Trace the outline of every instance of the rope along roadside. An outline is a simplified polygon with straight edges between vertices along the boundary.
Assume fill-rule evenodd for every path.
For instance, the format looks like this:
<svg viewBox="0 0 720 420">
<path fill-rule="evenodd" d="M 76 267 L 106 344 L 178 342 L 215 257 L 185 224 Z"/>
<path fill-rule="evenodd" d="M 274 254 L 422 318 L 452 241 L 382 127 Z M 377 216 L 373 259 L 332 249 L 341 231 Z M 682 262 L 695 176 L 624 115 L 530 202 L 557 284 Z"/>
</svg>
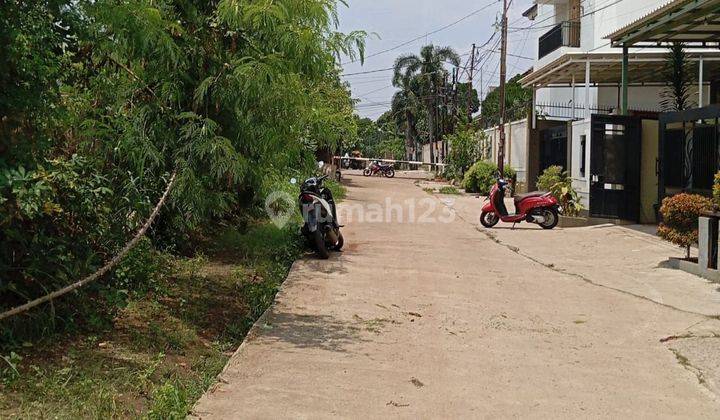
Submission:
<svg viewBox="0 0 720 420">
<path fill-rule="evenodd" d="M 131 240 L 122 248 L 120 252 L 96 272 L 74 283 L 41 297 L 7 311 L 0 314 L 0 321 L 10 317 L 27 311 L 32 308 L 62 296 L 91 282 L 96 280 L 105 274 L 121 261 L 126 255 L 138 242 L 145 234 L 154 221 L 165 202 L 176 180 L 176 176 L 177 172 L 173 172 L 166 189 L 149 217 L 141 228 Z"/>
</svg>

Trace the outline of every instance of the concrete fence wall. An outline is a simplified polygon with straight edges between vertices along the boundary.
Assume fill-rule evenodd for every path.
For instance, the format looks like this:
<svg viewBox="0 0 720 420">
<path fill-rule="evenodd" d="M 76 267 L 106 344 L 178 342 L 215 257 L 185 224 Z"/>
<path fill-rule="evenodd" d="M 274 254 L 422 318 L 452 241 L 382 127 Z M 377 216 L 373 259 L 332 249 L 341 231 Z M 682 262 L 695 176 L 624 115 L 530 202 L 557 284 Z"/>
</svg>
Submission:
<svg viewBox="0 0 720 420">
<path fill-rule="evenodd" d="M 505 157 L 504 161 L 506 165 L 514 169 L 517 173 L 517 179 L 518 183 L 527 184 L 528 138 L 528 118 L 505 124 L 504 128 L 506 137 L 505 152 Z M 500 139 L 499 128 L 484 129 L 485 138 L 489 139 L 491 146 L 491 154 L 490 158 L 493 162 L 497 162 L 499 139 Z"/>
</svg>

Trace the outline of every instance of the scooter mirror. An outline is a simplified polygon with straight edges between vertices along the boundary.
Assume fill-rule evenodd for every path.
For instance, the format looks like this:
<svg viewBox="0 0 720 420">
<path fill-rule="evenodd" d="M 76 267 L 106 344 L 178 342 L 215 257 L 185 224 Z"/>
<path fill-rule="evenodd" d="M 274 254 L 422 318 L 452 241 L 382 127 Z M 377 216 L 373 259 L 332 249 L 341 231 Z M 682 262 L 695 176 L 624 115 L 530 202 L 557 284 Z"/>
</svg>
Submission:
<svg viewBox="0 0 720 420">
<path fill-rule="evenodd" d="M 318 166 L 321 170 L 323 168 L 325 164 L 324 165 L 324 161 L 320 161 L 318 162 Z"/>
<path fill-rule="evenodd" d="M 293 185 L 297 184 L 297 179 L 295 178 L 291 178 L 290 181 L 291 184 Z"/>
</svg>

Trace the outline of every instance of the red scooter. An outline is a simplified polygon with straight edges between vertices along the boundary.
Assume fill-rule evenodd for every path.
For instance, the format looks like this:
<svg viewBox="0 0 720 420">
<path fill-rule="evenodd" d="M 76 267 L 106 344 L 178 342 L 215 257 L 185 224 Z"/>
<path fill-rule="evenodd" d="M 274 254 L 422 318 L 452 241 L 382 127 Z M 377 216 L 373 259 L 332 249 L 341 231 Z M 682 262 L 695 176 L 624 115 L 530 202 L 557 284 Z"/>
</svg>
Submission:
<svg viewBox="0 0 720 420">
<path fill-rule="evenodd" d="M 509 214 L 504 203 L 505 192 L 509 182 L 499 176 L 496 184 L 492 187 L 488 198 L 489 202 L 483 206 L 480 218 L 481 224 L 487 228 L 491 228 L 501 221 L 514 224 L 524 221 L 538 224 L 544 229 L 552 229 L 557 225 L 559 218 L 560 207 L 557 199 L 548 192 L 534 192 L 526 194 L 519 194 L 514 197 L 515 214 Z"/>
</svg>

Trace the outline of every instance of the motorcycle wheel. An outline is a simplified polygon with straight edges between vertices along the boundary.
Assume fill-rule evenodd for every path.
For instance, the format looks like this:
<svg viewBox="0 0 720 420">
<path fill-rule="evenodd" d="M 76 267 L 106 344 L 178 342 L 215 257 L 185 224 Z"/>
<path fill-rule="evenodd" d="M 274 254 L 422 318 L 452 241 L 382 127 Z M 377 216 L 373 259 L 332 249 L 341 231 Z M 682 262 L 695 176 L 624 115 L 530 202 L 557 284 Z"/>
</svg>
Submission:
<svg viewBox="0 0 720 420">
<path fill-rule="evenodd" d="M 314 245 L 316 249 L 318 256 L 322 259 L 329 259 L 329 252 L 326 245 L 324 235 L 319 229 L 312 233 Z"/>
<path fill-rule="evenodd" d="M 372 173 L 370 169 L 368 168 L 366 168 L 363 172 L 363 176 L 369 177 Z"/>
<path fill-rule="evenodd" d="M 559 216 L 557 211 L 553 208 L 546 208 L 541 213 L 545 220 L 539 225 L 544 229 L 553 229 L 558 224 L 559 220 Z"/>
<path fill-rule="evenodd" d="M 499 217 L 493 212 L 482 212 L 480 217 L 480 221 L 483 226 L 487 228 L 491 228 L 495 226 L 499 221 Z"/>
<path fill-rule="evenodd" d="M 388 170 L 384 172 L 385 177 L 389 178 L 393 178 L 395 176 L 395 172 L 394 169 L 388 169 Z"/>
<path fill-rule="evenodd" d="M 333 250 L 338 251 L 340 251 L 342 248 L 344 244 L 344 238 L 341 232 L 338 229 L 338 241 L 336 245 L 334 247 L 333 245 Z"/>
</svg>

